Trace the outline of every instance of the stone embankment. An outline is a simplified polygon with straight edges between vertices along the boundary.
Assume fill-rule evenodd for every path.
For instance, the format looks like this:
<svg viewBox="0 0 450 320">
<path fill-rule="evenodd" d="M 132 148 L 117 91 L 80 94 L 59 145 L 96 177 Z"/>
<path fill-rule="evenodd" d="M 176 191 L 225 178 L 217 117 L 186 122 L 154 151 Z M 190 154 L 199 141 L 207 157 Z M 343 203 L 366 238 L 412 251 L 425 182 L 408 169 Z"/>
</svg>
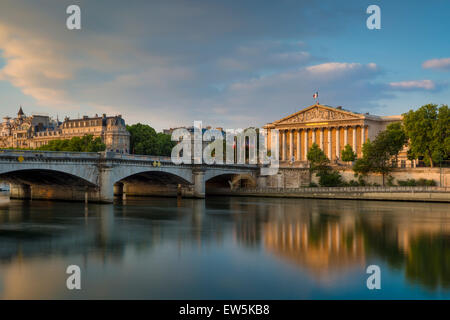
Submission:
<svg viewBox="0 0 450 320">
<path fill-rule="evenodd" d="M 394 201 L 409 201 L 432 202 L 450 202 L 450 187 L 374 187 L 323 187 L 311 188 L 307 187 L 293 188 L 245 188 L 233 190 L 211 190 L 210 194 L 215 194 L 239 196 L 278 197 L 293 198 L 308 198 L 331 199 L 377 200 Z"/>
</svg>

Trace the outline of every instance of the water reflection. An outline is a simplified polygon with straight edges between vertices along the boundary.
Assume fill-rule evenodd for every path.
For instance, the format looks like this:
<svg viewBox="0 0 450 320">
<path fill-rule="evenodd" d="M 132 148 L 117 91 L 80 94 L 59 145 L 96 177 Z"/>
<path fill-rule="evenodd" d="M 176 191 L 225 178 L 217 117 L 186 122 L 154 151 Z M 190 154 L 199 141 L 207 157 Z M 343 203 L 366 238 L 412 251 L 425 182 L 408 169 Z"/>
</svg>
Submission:
<svg viewBox="0 0 450 320">
<path fill-rule="evenodd" d="M 0 297 L 7 298 L 248 298 L 371 298 L 365 287 L 365 267 L 373 263 L 381 265 L 387 278 L 385 289 L 377 298 L 399 298 L 414 297 L 435 298 L 450 297 L 450 215 L 447 204 L 288 199 L 232 198 L 211 198 L 203 200 L 160 198 L 142 199 L 127 199 L 111 205 L 102 205 L 37 201 L 10 201 L 4 196 L 0 196 Z M 69 292 L 64 288 L 66 266 L 76 263 L 86 270 L 87 288 L 77 293 Z"/>
</svg>

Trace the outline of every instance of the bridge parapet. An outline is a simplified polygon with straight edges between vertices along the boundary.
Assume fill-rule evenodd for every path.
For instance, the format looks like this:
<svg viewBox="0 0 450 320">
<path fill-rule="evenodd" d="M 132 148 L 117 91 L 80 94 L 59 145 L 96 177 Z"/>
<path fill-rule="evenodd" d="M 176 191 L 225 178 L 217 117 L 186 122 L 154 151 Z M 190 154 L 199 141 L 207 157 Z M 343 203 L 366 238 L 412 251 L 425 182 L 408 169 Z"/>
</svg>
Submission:
<svg viewBox="0 0 450 320">
<path fill-rule="evenodd" d="M 53 151 L 46 151 L 24 150 L 16 150 L 2 149 L 0 152 L 0 159 L 12 159 L 16 160 L 21 157 L 25 160 L 46 159 L 50 160 L 63 159 L 69 159 L 74 161 L 81 160 L 87 160 L 96 161 L 101 158 L 101 154 L 93 152 L 75 152 Z"/>
</svg>

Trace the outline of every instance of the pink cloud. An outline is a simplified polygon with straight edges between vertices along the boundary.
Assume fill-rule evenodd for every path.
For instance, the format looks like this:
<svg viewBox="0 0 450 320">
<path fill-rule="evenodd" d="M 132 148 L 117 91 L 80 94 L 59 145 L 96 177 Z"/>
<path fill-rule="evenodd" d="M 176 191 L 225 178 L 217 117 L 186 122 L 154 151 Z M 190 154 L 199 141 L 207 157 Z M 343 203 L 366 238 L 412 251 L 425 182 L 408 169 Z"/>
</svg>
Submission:
<svg viewBox="0 0 450 320">
<path fill-rule="evenodd" d="M 434 69 L 444 71 L 450 71 L 450 58 L 444 58 L 440 59 L 434 59 L 428 60 L 423 63 L 422 67 L 426 69 Z"/>
<path fill-rule="evenodd" d="M 389 84 L 391 88 L 395 89 L 406 90 L 413 90 L 417 89 L 428 90 L 435 90 L 436 88 L 436 84 L 431 80 L 417 80 L 413 81 L 410 81 L 392 82 Z"/>
</svg>

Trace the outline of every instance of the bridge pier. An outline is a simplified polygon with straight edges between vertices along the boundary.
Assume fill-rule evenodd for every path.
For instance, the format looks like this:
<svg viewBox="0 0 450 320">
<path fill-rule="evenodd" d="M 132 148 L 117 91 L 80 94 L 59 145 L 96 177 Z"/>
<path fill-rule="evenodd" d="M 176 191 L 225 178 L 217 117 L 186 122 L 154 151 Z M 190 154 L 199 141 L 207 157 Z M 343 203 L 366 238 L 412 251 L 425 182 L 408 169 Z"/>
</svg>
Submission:
<svg viewBox="0 0 450 320">
<path fill-rule="evenodd" d="M 117 196 L 122 197 L 124 193 L 124 187 L 125 189 L 124 183 L 116 183 L 113 188 L 114 188 L 114 196 Z"/>
<path fill-rule="evenodd" d="M 11 182 L 10 187 L 10 197 L 11 199 L 15 199 L 30 200 L 32 196 L 32 193 L 31 186 L 26 184 L 12 184 Z"/>
<path fill-rule="evenodd" d="M 112 180 L 112 167 L 101 167 L 99 170 L 99 185 L 97 193 L 96 191 L 96 196 L 94 201 L 102 203 L 113 203 L 114 199 L 114 184 Z"/>
<path fill-rule="evenodd" d="M 205 178 L 204 171 L 200 170 L 193 171 L 194 190 L 193 194 L 194 198 L 205 198 Z"/>
</svg>

